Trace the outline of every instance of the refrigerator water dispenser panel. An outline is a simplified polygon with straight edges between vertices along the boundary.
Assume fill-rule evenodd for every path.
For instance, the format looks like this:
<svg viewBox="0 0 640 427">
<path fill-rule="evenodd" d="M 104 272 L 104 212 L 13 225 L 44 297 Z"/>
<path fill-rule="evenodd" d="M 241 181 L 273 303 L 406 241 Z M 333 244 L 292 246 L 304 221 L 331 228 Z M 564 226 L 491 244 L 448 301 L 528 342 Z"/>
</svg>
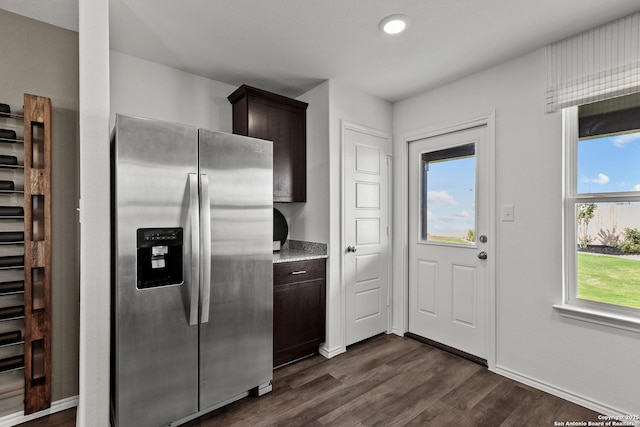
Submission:
<svg viewBox="0 0 640 427">
<path fill-rule="evenodd" d="M 164 286 L 179 285 L 183 284 L 183 228 L 143 228 L 137 230 L 137 289 L 146 289 Z"/>
</svg>

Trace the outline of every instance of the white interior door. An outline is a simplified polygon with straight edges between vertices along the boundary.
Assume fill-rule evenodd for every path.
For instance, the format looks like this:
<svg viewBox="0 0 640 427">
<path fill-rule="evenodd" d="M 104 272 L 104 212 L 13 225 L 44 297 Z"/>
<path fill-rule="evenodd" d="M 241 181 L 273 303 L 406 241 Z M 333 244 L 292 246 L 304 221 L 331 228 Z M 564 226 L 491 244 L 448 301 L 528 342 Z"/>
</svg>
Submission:
<svg viewBox="0 0 640 427">
<path fill-rule="evenodd" d="M 343 233 L 344 253 L 343 257 L 346 309 L 346 346 L 388 330 L 389 318 L 389 193 L 389 165 L 387 159 L 389 147 L 389 136 L 369 129 L 345 124 L 343 128 L 344 184 L 344 229 Z"/>
<path fill-rule="evenodd" d="M 488 237 L 490 209 L 489 202 L 489 176 L 486 125 L 415 141 L 409 145 L 409 332 L 486 360 L 488 351 L 489 291 Z"/>
</svg>

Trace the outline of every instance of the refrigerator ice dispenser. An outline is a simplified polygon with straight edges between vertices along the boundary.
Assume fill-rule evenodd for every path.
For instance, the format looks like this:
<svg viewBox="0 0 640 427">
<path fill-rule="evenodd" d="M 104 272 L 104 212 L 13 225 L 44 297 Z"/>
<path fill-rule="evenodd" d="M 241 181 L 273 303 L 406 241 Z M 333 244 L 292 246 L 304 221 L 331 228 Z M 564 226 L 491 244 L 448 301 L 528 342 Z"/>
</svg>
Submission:
<svg viewBox="0 0 640 427">
<path fill-rule="evenodd" d="M 183 281 L 183 228 L 142 228 L 137 230 L 137 289 L 145 289 L 173 285 L 181 285 Z"/>
</svg>

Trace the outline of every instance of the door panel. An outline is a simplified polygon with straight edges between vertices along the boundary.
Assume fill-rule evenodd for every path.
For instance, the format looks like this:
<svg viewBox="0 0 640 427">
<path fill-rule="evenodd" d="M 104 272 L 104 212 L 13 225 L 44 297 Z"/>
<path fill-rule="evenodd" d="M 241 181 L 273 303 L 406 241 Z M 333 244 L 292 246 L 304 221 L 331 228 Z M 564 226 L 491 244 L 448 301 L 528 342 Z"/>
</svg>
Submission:
<svg viewBox="0 0 640 427">
<path fill-rule="evenodd" d="M 380 219 L 376 218 L 364 218 L 360 219 L 356 219 L 356 234 L 355 241 L 358 246 L 380 244 Z"/>
<path fill-rule="evenodd" d="M 377 334 L 387 331 L 389 314 L 387 302 L 389 293 L 388 204 L 388 169 L 386 155 L 388 148 L 388 137 L 363 129 L 344 128 L 345 226 L 344 236 L 346 245 L 352 246 L 355 252 L 345 252 L 344 264 L 346 295 L 346 344 L 349 345 Z"/>
<path fill-rule="evenodd" d="M 417 265 L 418 273 L 417 280 L 420 285 L 417 289 L 418 299 L 418 310 L 421 313 L 438 317 L 438 307 L 437 303 L 438 299 L 438 263 L 424 260 L 417 260 Z"/>
<path fill-rule="evenodd" d="M 479 252 L 487 249 L 486 243 L 476 241 L 476 237 L 487 233 L 489 221 L 488 190 L 488 170 L 485 166 L 486 127 L 484 126 L 412 142 L 409 147 L 409 332 L 413 333 L 482 358 L 487 359 L 488 325 L 488 263 L 478 258 Z"/>
<path fill-rule="evenodd" d="M 211 244 L 210 263 L 210 282 L 201 283 L 201 295 L 210 291 L 209 316 L 201 316 L 200 335 L 200 411 L 217 406 L 226 400 L 270 381 L 272 377 L 273 358 L 272 335 L 273 276 L 272 255 L 272 142 L 208 131 L 199 129 L 199 169 L 201 180 L 206 176 L 209 182 L 208 195 L 201 194 L 201 203 L 209 203 L 209 218 L 201 218 L 201 222 L 209 221 L 211 234 L 208 238 Z M 206 307 L 201 307 L 201 312 L 206 312 Z M 200 263 L 206 265 L 205 258 Z"/>
<path fill-rule="evenodd" d="M 361 321 L 370 317 L 379 315 L 381 311 L 381 297 L 379 288 L 375 288 L 359 292 L 356 295 L 356 310 L 355 317 L 356 321 Z"/>
<path fill-rule="evenodd" d="M 198 361 L 198 327 L 189 325 L 190 278 L 188 268 L 191 231 L 188 174 L 197 172 L 197 133 L 195 128 L 119 115 L 116 121 L 113 173 L 113 194 L 114 254 L 112 302 L 113 306 L 112 357 L 113 404 L 116 408 L 116 424 L 120 426 L 159 426 L 189 415 L 197 411 Z M 183 228 L 184 244 L 184 284 L 141 289 L 137 288 L 137 260 L 136 237 L 138 228 Z"/>
<path fill-rule="evenodd" d="M 463 325 L 473 327 L 477 325 L 476 318 L 477 297 L 476 276 L 476 268 L 472 267 L 457 265 L 453 265 L 452 291 L 453 311 L 452 321 Z"/>
<path fill-rule="evenodd" d="M 378 183 L 362 182 L 356 182 L 356 208 L 365 208 L 380 209 L 380 189 Z"/>
<path fill-rule="evenodd" d="M 380 277 L 380 267 L 379 269 L 380 255 L 378 254 L 372 254 L 360 256 L 356 258 L 356 282 L 362 282 L 376 279 Z"/>
</svg>

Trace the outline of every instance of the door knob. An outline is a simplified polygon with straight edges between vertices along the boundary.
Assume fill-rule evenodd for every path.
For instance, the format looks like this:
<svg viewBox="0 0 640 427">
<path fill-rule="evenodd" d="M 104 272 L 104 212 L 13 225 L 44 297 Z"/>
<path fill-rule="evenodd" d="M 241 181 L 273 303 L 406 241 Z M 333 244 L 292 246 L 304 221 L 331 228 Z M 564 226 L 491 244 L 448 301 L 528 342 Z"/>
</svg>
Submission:
<svg viewBox="0 0 640 427">
<path fill-rule="evenodd" d="M 487 252 L 483 251 L 481 251 L 477 256 L 478 258 L 483 260 L 487 259 Z"/>
<path fill-rule="evenodd" d="M 355 246 L 351 245 L 350 244 L 347 248 L 347 253 L 355 253 L 357 249 L 356 248 Z"/>
</svg>

